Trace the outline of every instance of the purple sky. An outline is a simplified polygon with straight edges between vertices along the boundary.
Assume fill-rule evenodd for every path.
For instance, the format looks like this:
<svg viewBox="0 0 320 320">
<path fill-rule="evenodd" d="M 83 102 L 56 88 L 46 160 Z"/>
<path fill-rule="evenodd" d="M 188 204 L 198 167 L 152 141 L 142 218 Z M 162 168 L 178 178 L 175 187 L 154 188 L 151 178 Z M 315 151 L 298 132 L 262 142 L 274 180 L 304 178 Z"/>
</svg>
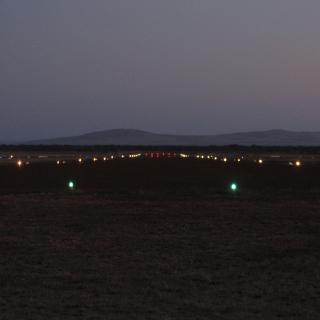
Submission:
<svg viewBox="0 0 320 320">
<path fill-rule="evenodd" d="M 18 140 L 70 135 L 103 129 L 122 128 L 135 128 L 163 133 L 208 134 L 280 128 L 296 130 L 320 130 L 320 40 L 320 0 L 97 0 L 0 0 L 0 140 L 12 139 Z"/>
</svg>

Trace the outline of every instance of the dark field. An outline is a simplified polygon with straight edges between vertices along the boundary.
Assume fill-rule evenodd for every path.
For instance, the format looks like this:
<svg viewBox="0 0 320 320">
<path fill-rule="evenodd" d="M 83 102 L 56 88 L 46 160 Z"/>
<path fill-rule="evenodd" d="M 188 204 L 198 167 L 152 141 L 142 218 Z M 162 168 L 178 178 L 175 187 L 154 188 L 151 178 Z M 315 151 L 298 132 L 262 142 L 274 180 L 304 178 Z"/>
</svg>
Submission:
<svg viewBox="0 0 320 320">
<path fill-rule="evenodd" d="M 207 160 L 158 160 L 136 159 L 91 163 L 69 163 L 60 166 L 48 163 L 31 164 L 20 168 L 14 165 L 0 165 L 0 286 L 0 319 L 7 319 L 239 319 L 320 319 L 320 164 L 311 162 L 298 168 L 279 162 L 267 162 L 261 165 L 250 162 L 224 163 Z M 229 189 L 230 182 L 238 182 L 239 190 L 233 194 Z M 67 182 L 72 179 L 76 185 L 75 191 L 68 190 Z"/>
</svg>

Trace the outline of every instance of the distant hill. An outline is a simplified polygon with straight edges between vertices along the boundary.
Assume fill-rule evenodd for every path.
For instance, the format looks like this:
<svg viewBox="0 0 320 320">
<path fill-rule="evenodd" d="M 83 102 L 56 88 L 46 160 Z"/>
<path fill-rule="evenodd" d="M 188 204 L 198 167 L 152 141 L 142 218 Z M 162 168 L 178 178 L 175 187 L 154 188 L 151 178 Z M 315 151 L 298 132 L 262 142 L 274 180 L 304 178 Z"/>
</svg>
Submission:
<svg viewBox="0 0 320 320">
<path fill-rule="evenodd" d="M 158 134 L 140 130 L 124 129 L 115 129 L 89 133 L 83 135 L 68 137 L 33 141 L 25 142 L 25 144 L 40 145 L 130 145 L 147 145 L 151 146 L 168 145 L 180 145 L 201 146 L 218 145 L 216 146 L 227 145 L 241 145 L 248 146 L 252 145 L 271 146 L 320 146 L 320 132 L 298 132 L 282 130 L 275 130 L 237 133 L 228 134 L 195 136 L 191 135 L 180 135 Z"/>
<path fill-rule="evenodd" d="M 16 144 L 15 143 L 17 142 L 6 140 L 0 140 L 0 145 Z"/>
</svg>

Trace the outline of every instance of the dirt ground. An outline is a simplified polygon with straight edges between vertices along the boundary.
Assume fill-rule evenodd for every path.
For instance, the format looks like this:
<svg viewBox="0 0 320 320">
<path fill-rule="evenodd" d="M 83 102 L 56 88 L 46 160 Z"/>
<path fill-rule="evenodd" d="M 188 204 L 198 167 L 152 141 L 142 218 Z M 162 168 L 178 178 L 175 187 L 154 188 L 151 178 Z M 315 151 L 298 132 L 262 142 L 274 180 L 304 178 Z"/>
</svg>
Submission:
<svg viewBox="0 0 320 320">
<path fill-rule="evenodd" d="M 196 163 L 185 164 L 184 169 L 177 169 L 176 164 L 165 164 L 168 175 L 164 176 L 161 170 L 152 176 L 155 164 L 141 163 L 142 167 L 125 168 L 119 164 L 110 169 L 108 183 L 100 177 L 107 177 L 107 171 L 87 169 L 73 169 L 72 175 L 82 187 L 74 192 L 66 191 L 64 183 L 68 170 L 62 169 L 63 175 L 36 166 L 30 169 L 32 173 L 1 169 L 0 200 L 0 319 L 109 319 L 113 320 L 146 319 L 168 320 L 173 319 L 319 319 L 320 309 L 320 198 L 316 186 L 315 169 L 306 169 L 298 174 L 287 168 L 280 167 L 276 174 L 272 174 L 272 167 L 258 170 L 250 166 L 246 169 L 224 169 L 205 164 L 200 168 Z M 247 177 L 238 194 L 231 195 L 225 191 L 225 184 L 234 174 L 240 182 Z M 199 170 L 219 177 L 211 188 L 207 175 L 197 179 Z M 143 170 L 146 174 L 139 184 L 131 181 Z M 272 185 L 277 177 L 287 177 L 286 182 Z M 266 188 L 255 192 L 253 188 L 267 184 Z M 48 180 L 48 190 L 39 191 Z M 99 186 L 99 190 L 92 190 L 94 180 Z M 25 192 L 29 182 L 32 193 Z M 289 182 L 293 188 L 288 192 Z M 116 184 L 116 178 L 123 182 Z"/>
</svg>

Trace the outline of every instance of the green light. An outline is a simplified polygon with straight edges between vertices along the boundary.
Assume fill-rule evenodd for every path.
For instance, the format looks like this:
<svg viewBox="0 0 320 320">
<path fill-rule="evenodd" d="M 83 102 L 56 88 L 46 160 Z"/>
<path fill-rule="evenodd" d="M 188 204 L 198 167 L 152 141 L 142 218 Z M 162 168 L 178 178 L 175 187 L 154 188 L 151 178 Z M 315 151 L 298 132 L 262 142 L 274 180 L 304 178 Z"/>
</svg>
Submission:
<svg viewBox="0 0 320 320">
<path fill-rule="evenodd" d="M 73 190 L 75 186 L 75 183 L 73 181 L 69 181 L 68 185 L 69 189 Z"/>
<path fill-rule="evenodd" d="M 231 183 L 230 188 L 230 190 L 235 192 L 236 190 L 237 192 L 238 187 L 236 183 Z"/>
</svg>

